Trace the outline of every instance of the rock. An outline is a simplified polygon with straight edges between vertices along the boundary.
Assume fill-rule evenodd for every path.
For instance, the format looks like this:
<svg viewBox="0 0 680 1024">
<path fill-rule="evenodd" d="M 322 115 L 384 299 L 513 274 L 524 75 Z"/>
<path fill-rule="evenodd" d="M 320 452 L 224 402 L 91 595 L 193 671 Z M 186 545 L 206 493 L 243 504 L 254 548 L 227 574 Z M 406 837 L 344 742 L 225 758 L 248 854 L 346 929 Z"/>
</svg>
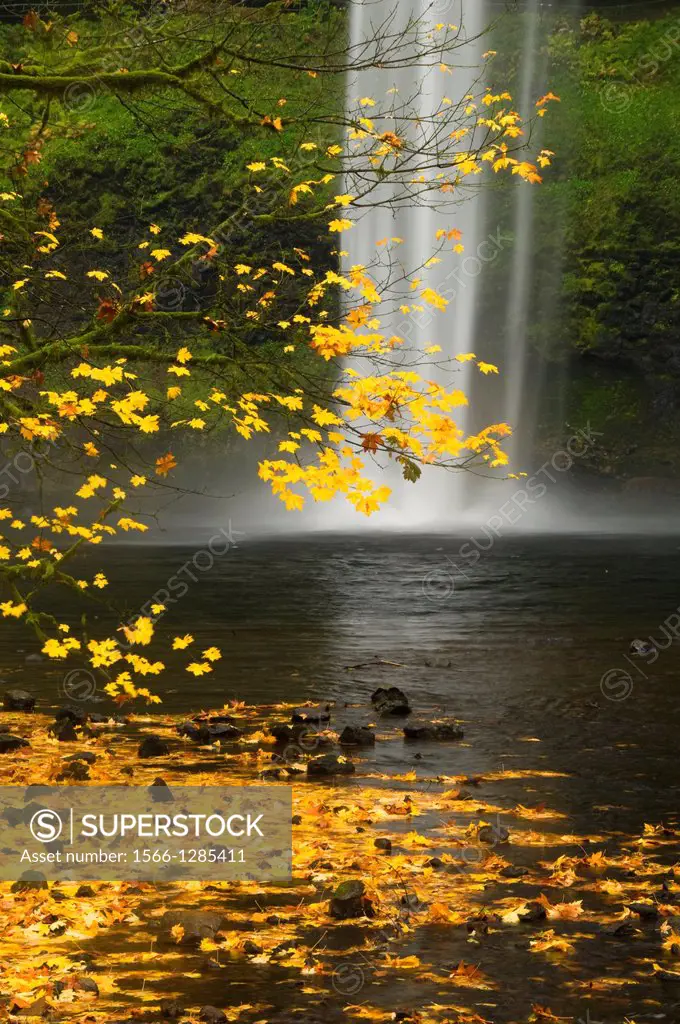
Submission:
<svg viewBox="0 0 680 1024">
<path fill-rule="evenodd" d="M 343 745 L 364 746 L 374 746 L 376 737 L 374 732 L 368 728 L 363 726 L 354 726 L 348 725 L 343 730 L 339 738 L 339 742 Z"/>
<path fill-rule="evenodd" d="M 397 687 L 384 688 L 380 687 L 371 695 L 371 700 L 379 714 L 384 715 L 401 716 L 410 714 L 411 710 L 407 696 Z"/>
<path fill-rule="evenodd" d="M 82 725 L 86 723 L 89 717 L 87 712 L 80 708 L 75 708 L 68 705 L 57 710 L 55 714 L 55 720 L 58 722 L 65 720 L 69 720 L 73 723 Z"/>
<path fill-rule="evenodd" d="M 426 862 L 426 866 L 436 869 L 443 867 L 444 863 L 442 859 L 438 857 L 434 856 Z"/>
<path fill-rule="evenodd" d="M 73 720 L 67 717 L 63 717 L 55 722 L 49 727 L 49 731 L 61 742 L 73 742 L 77 741 L 81 738 L 76 730 L 76 726 Z"/>
<path fill-rule="evenodd" d="M 203 746 L 217 742 L 234 740 L 242 736 L 242 730 L 226 722 L 220 723 L 198 722 L 191 720 L 183 723 L 176 728 L 179 735 L 188 737 L 193 741 Z"/>
<path fill-rule="evenodd" d="M 159 1008 L 160 1016 L 168 1020 L 176 1020 L 184 1014 L 185 1010 L 176 999 L 166 998 L 161 1000 L 160 999 Z"/>
<path fill-rule="evenodd" d="M 378 849 L 384 850 L 391 853 L 392 847 L 392 843 L 390 839 L 385 837 L 379 837 L 374 842 L 374 846 Z"/>
<path fill-rule="evenodd" d="M 244 952 L 249 955 L 258 955 L 263 952 L 263 948 L 251 940 L 246 940 L 243 946 Z"/>
<path fill-rule="evenodd" d="M 23 711 L 30 712 L 34 710 L 36 702 L 36 698 L 26 691 L 19 689 L 12 689 L 5 693 L 3 701 L 3 706 L 6 711 Z"/>
<path fill-rule="evenodd" d="M 639 901 L 627 905 L 628 909 L 637 914 L 644 919 L 655 919 L 660 915 L 657 906 L 653 903 L 647 903 Z"/>
<path fill-rule="evenodd" d="M 65 781 L 67 780 L 81 782 L 89 780 L 90 776 L 88 765 L 82 761 L 76 760 L 64 765 L 61 771 L 57 776 L 57 781 Z"/>
<path fill-rule="evenodd" d="M 227 1020 L 226 1014 L 224 1012 L 213 1006 L 208 1006 L 201 1007 L 199 1014 L 199 1019 L 207 1024 L 226 1024 Z"/>
<path fill-rule="evenodd" d="M 291 718 L 294 724 L 318 724 L 330 722 L 330 710 L 328 705 L 323 706 L 309 707 L 300 707 L 293 710 Z"/>
<path fill-rule="evenodd" d="M 24 747 L 30 747 L 30 743 L 25 739 L 16 735 L 7 733 L 0 733 L 0 754 L 8 753 Z"/>
<path fill-rule="evenodd" d="M 522 877 L 528 874 L 529 872 L 527 868 L 513 865 L 507 865 L 499 871 L 500 876 L 513 879 Z"/>
<path fill-rule="evenodd" d="M 375 917 L 375 911 L 372 902 L 365 894 L 365 887 L 363 882 L 359 880 L 350 880 L 341 883 L 336 889 L 330 901 L 329 908 L 330 915 L 335 918 L 341 920 L 360 917 Z"/>
<path fill-rule="evenodd" d="M 166 782 L 161 777 L 157 777 L 153 782 L 149 788 L 148 791 L 153 802 L 172 802 L 174 799 L 172 792 Z"/>
<path fill-rule="evenodd" d="M 64 762 L 70 762 L 81 761 L 91 765 L 95 763 L 97 759 L 97 755 L 91 751 L 82 751 L 63 757 Z"/>
<path fill-rule="evenodd" d="M 217 932 L 226 922 L 225 918 L 218 913 L 207 911 L 167 911 L 159 921 L 159 941 L 177 943 L 176 932 L 173 936 L 172 929 L 179 926 L 184 930 L 178 944 L 184 945 L 195 944 L 206 938 L 214 939 Z"/>
<path fill-rule="evenodd" d="M 91 978 L 85 976 L 77 979 L 77 986 L 79 990 L 92 993 L 98 997 L 99 995 L 99 989 L 95 981 Z"/>
<path fill-rule="evenodd" d="M 547 915 L 546 908 L 539 901 L 529 901 L 523 910 L 518 911 L 518 915 L 523 923 L 530 923 L 545 920 Z"/>
<path fill-rule="evenodd" d="M 95 891 L 90 885 L 84 884 L 78 887 L 78 889 L 74 895 L 78 898 L 90 898 L 96 895 Z"/>
<path fill-rule="evenodd" d="M 29 871 L 24 872 L 20 878 L 11 885 L 10 892 L 14 894 L 30 890 L 37 890 L 48 889 L 49 887 L 45 877 L 40 871 Z"/>
<path fill-rule="evenodd" d="M 291 821 L 292 825 L 300 825 L 302 822 L 302 816 L 298 814 L 294 815 L 293 814 Z"/>
<path fill-rule="evenodd" d="M 405 740 L 434 740 L 438 741 L 459 740 L 464 737 L 464 729 L 452 719 L 448 719 L 438 722 L 413 722 L 403 728 Z"/>
<path fill-rule="evenodd" d="M 307 774 L 308 778 L 312 778 L 331 777 L 337 775 L 347 775 L 355 773 L 355 768 L 354 764 L 343 757 L 332 754 L 324 754 L 310 760 L 307 766 Z"/>
<path fill-rule="evenodd" d="M 127 720 L 125 717 L 119 715 L 94 712 L 89 712 L 89 721 L 93 724 L 105 724 L 118 725 L 125 724 Z"/>
<path fill-rule="evenodd" d="M 494 825 L 485 825 L 481 826 L 477 834 L 479 842 L 491 845 L 495 845 L 499 843 L 505 843 L 509 841 L 510 835 L 509 830 L 498 824 Z"/>
<path fill-rule="evenodd" d="M 139 758 L 151 758 L 165 756 L 169 753 L 169 747 L 166 741 L 157 735 L 152 734 L 145 737 L 139 746 L 137 754 Z"/>
</svg>

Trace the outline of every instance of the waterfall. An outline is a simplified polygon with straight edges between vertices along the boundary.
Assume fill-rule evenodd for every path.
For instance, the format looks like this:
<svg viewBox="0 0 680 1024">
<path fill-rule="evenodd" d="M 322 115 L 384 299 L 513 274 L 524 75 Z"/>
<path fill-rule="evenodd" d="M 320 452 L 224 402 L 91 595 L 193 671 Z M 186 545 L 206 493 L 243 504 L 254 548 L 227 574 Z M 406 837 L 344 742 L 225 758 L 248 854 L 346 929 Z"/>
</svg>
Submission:
<svg viewBox="0 0 680 1024">
<path fill-rule="evenodd" d="M 438 206 L 431 198 L 408 206 L 396 202 L 408 177 L 405 171 L 398 182 L 377 183 L 370 194 L 373 207 L 363 213 L 346 244 L 345 266 L 359 263 L 368 267 L 379 288 L 395 277 L 394 268 L 411 275 L 434 254 L 436 230 L 456 227 L 461 233 L 465 251 L 463 255 L 449 253 L 442 263 L 427 272 L 427 283 L 449 301 L 446 312 L 415 312 L 381 317 L 383 333 L 402 337 L 409 350 L 423 351 L 428 344 L 440 344 L 446 358 L 475 350 L 479 282 L 477 253 L 484 236 L 485 192 L 467 181 L 459 190 L 461 195 Z M 445 104 L 460 105 L 470 92 L 483 93 L 483 53 L 490 45 L 484 34 L 488 21 L 486 0 L 421 0 L 412 4 L 390 0 L 372 0 L 352 4 L 350 25 L 353 64 L 381 50 L 398 33 L 424 39 L 439 23 L 453 21 L 461 30 L 454 57 L 447 60 L 454 66 L 452 75 L 444 74 L 438 66 L 411 66 L 397 69 L 374 67 L 349 74 L 347 92 L 348 108 L 354 113 L 363 97 L 373 98 L 377 105 L 390 109 L 394 124 L 385 119 L 382 129 L 392 128 L 398 134 L 400 123 L 413 133 L 418 118 L 432 118 Z M 405 483 L 395 471 L 389 479 L 394 491 L 388 509 L 381 513 L 376 526 L 454 528 L 465 503 L 466 475 L 462 472 L 448 473 L 426 466 L 417 485 Z M 405 240 L 392 253 L 390 266 L 376 266 L 376 241 L 395 237 Z M 345 190 L 352 194 L 365 188 L 365 179 L 350 166 L 346 172 Z M 471 371 L 468 364 L 462 364 L 454 384 L 468 394 Z M 458 424 L 465 430 L 465 410 L 459 410 Z M 454 152 L 450 141 L 442 136 L 448 156 Z M 402 298 L 407 301 L 410 293 L 406 287 Z M 468 139 L 459 148 L 471 148 Z M 391 107 L 385 100 L 394 96 Z"/>
</svg>

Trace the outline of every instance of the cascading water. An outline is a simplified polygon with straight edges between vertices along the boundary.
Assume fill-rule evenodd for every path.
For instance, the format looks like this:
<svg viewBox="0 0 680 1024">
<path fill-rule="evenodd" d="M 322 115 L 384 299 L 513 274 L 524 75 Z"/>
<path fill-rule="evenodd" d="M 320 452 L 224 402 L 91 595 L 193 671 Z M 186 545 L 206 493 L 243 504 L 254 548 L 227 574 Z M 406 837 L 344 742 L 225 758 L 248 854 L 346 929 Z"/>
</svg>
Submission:
<svg viewBox="0 0 680 1024">
<path fill-rule="evenodd" d="M 479 335 L 480 300 L 485 296 L 485 243 L 490 232 L 487 219 L 488 189 L 475 182 L 457 186 L 453 200 L 439 206 L 430 194 L 424 201 L 404 202 L 405 172 L 396 183 L 376 181 L 370 196 L 371 207 L 363 211 L 347 241 L 346 265 L 361 264 L 369 268 L 379 289 L 394 283 L 395 269 L 411 275 L 432 256 L 436 230 L 455 228 L 463 234 L 464 254 L 449 253 L 428 275 L 427 282 L 449 301 L 446 312 L 381 315 L 383 333 L 399 335 L 411 351 L 422 352 L 429 344 L 440 344 L 446 359 L 465 352 L 475 352 L 482 358 L 496 356 L 504 376 L 491 391 L 493 406 L 482 398 L 473 424 L 464 409 L 456 409 L 461 429 L 476 429 L 480 409 L 487 422 L 509 421 L 514 430 L 522 420 L 527 392 L 526 328 L 530 285 L 532 226 L 532 186 L 514 179 L 514 248 L 507 309 L 498 309 L 498 319 L 504 324 L 505 351 L 497 354 Z M 352 4 L 350 24 L 353 65 L 376 62 L 349 75 L 347 93 L 348 110 L 373 115 L 373 110 L 361 111 L 362 97 L 374 98 L 383 129 L 417 131 L 420 118 L 427 126 L 446 103 L 454 109 L 473 93 L 477 102 L 486 89 L 484 53 L 492 45 L 486 32 L 493 13 L 487 0 L 460 0 L 455 4 L 424 0 L 411 4 L 389 0 L 372 0 Z M 416 488 L 396 477 L 390 481 L 394 491 L 389 507 L 376 518 L 376 526 L 455 528 L 474 513 L 476 519 L 488 490 L 468 472 L 447 473 L 427 466 Z M 380 59 L 398 36 L 420 41 L 440 23 L 454 21 L 460 28 L 459 43 L 449 61 L 451 75 L 431 61 L 414 62 L 396 69 Z M 514 98 L 523 117 L 532 109 L 541 74 L 537 59 L 539 0 L 531 0 L 527 14 L 529 30 L 524 33 L 520 94 Z M 359 194 L 366 189 L 366 176 L 349 165 L 346 174 L 346 191 Z M 376 264 L 376 243 L 383 239 L 400 238 L 384 265 Z M 473 385 L 472 372 L 464 363 L 454 383 L 470 396 Z M 522 445 L 516 440 L 512 445 L 513 461 L 523 457 Z M 447 139 L 446 156 L 450 164 L 451 144 Z M 469 137 L 459 147 L 471 149 Z"/>
</svg>

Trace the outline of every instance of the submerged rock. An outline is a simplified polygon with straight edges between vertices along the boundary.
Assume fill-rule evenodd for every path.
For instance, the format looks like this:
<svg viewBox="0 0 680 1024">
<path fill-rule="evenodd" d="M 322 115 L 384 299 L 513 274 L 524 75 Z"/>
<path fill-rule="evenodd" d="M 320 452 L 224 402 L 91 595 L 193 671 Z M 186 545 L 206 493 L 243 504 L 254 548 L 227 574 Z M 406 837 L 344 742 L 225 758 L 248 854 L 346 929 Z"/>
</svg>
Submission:
<svg viewBox="0 0 680 1024">
<path fill-rule="evenodd" d="M 159 1013 L 161 1017 L 167 1020 L 175 1020 L 184 1015 L 185 1011 L 181 1005 L 176 999 L 168 998 L 160 999 L 159 1008 Z"/>
<path fill-rule="evenodd" d="M 341 883 L 336 889 L 330 901 L 329 908 L 330 915 L 335 918 L 341 920 L 360 917 L 375 917 L 375 911 L 372 902 L 365 894 L 365 884 L 359 880 L 350 880 Z"/>
<path fill-rule="evenodd" d="M 166 741 L 158 735 L 152 734 L 147 736 L 142 740 L 137 753 L 139 758 L 151 758 L 165 756 L 169 753 L 169 747 Z"/>
<path fill-rule="evenodd" d="M 178 911 L 167 911 L 159 921 L 159 941 L 164 942 L 170 942 L 185 945 L 199 942 L 205 938 L 214 939 L 217 932 L 227 922 L 221 914 L 209 911 Z"/>
<path fill-rule="evenodd" d="M 371 696 L 371 700 L 379 714 L 384 715 L 403 716 L 411 713 L 411 708 L 407 697 L 402 690 L 397 687 L 391 687 L 387 688 L 379 687 Z"/>
<path fill-rule="evenodd" d="M 438 722 L 413 722 L 403 728 L 405 740 L 434 740 L 438 741 L 459 740 L 464 737 L 464 729 L 452 719 L 448 719 Z"/>
<path fill-rule="evenodd" d="M 496 825 L 485 825 L 481 826 L 477 834 L 478 842 L 491 845 L 508 842 L 510 838 L 510 834 L 508 829 L 498 824 Z"/>
<path fill-rule="evenodd" d="M 25 690 L 17 689 L 12 689 L 5 693 L 3 701 L 3 706 L 6 711 L 23 711 L 30 712 L 34 710 L 36 702 L 36 698 Z"/>
<path fill-rule="evenodd" d="M 307 775 L 309 778 L 318 777 L 330 777 L 336 775 L 347 775 L 355 773 L 355 768 L 354 764 L 343 757 L 332 754 L 323 754 L 309 761 L 307 768 Z"/>
<path fill-rule="evenodd" d="M 60 772 L 57 776 L 57 781 L 65 781 L 67 780 L 80 782 L 89 780 L 90 776 L 88 764 L 80 760 L 76 760 L 65 764 Z"/>
<path fill-rule="evenodd" d="M 82 761 L 88 764 L 94 764 L 97 760 L 97 755 L 91 751 L 83 751 L 65 756 L 63 760 L 66 762 Z"/>
<path fill-rule="evenodd" d="M 0 736 L 0 754 L 8 753 L 24 747 L 30 747 L 30 743 L 25 739 L 16 735 L 7 733 L 2 733 Z"/>
<path fill-rule="evenodd" d="M 339 738 L 339 742 L 343 745 L 364 746 L 374 746 L 376 738 L 375 733 L 367 727 L 347 725 L 343 730 Z"/>
</svg>

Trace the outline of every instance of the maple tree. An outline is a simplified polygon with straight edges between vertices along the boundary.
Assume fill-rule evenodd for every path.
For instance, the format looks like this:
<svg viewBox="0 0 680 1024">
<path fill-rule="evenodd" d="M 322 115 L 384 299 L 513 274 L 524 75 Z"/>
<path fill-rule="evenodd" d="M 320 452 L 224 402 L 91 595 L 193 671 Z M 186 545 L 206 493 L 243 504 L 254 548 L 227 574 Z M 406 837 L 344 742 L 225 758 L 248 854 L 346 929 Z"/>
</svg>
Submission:
<svg viewBox="0 0 680 1024">
<path fill-rule="evenodd" d="M 125 42 L 121 51 L 94 45 L 74 22 L 26 14 L 18 59 L 0 64 L 0 88 L 10 101 L 2 122 L 23 140 L 6 161 L 0 211 L 7 284 L 0 328 L 0 425 L 6 452 L 67 469 L 79 479 L 68 500 L 22 522 L 9 505 L 0 511 L 7 530 L 0 549 L 0 578 L 6 591 L 1 614 L 33 625 L 49 658 L 63 659 L 86 649 L 92 666 L 108 673 L 110 694 L 153 697 L 138 680 L 165 667 L 123 647 L 118 637 L 78 639 L 66 624 L 35 608 L 36 596 L 49 584 L 87 593 L 107 587 L 102 572 L 83 580 L 68 569 L 82 547 L 149 529 L 143 495 L 170 484 L 178 459 L 178 436 L 226 429 L 245 439 L 270 434 L 272 455 L 259 461 L 259 476 L 290 511 L 339 497 L 367 516 L 380 509 L 391 495 L 382 470 L 391 462 L 413 483 L 425 463 L 452 469 L 506 466 L 507 424 L 493 423 L 470 435 L 454 415 L 469 402 L 455 382 L 455 370 L 467 361 L 487 375 L 497 368 L 467 351 L 447 357 L 436 344 L 417 352 L 389 329 L 396 308 L 403 316 L 428 306 L 443 312 L 450 302 L 427 283 L 428 268 L 465 245 L 456 227 L 436 229 L 427 266 L 395 272 L 401 238 L 376 240 L 376 258 L 367 265 L 350 264 L 341 248 L 333 251 L 334 266 L 320 265 L 296 239 L 295 230 L 312 219 L 339 245 L 372 206 L 458 202 L 460 187 L 487 169 L 537 183 L 552 154 L 542 150 L 533 162 L 526 154 L 527 123 L 557 97 L 547 93 L 524 121 L 507 91 L 493 92 L 480 83 L 460 104 L 446 97 L 426 116 L 395 95 L 349 98 L 345 113 L 288 108 L 285 95 L 266 108 L 254 102 L 246 81 L 280 65 L 311 83 L 355 69 L 412 67 L 427 63 L 443 76 L 450 73 L 463 38 L 457 26 L 419 21 L 402 32 L 379 30 L 369 48 L 329 37 L 322 55 L 306 53 L 304 40 L 286 56 L 270 41 L 287 15 L 286 4 L 253 11 L 196 3 L 149 21 L 138 18 L 134 35 L 123 14 L 109 13 Z M 86 126 L 69 108 L 69 98 L 77 91 L 108 93 L 125 104 L 140 96 L 179 95 L 211 121 L 227 121 L 263 150 L 243 167 L 243 192 L 248 198 L 266 193 L 274 207 L 254 219 L 284 226 L 290 240 L 280 259 L 246 263 L 229 243 L 234 216 L 211 225 L 148 223 L 124 253 L 111 253 L 105 231 L 96 224 L 77 224 L 88 260 L 72 258 L 73 233 L 49 198 L 41 178 L 42 157 L 57 137 L 76 145 Z M 122 628 L 128 647 L 146 647 L 153 638 L 153 620 L 144 617 Z M 324 145 L 310 136 L 319 122 L 340 140 Z M 209 658 L 186 666 L 194 675 L 212 670 Z M 376 185 L 391 182 L 390 199 Z M 28 93 L 32 106 L 15 102 Z"/>
</svg>

